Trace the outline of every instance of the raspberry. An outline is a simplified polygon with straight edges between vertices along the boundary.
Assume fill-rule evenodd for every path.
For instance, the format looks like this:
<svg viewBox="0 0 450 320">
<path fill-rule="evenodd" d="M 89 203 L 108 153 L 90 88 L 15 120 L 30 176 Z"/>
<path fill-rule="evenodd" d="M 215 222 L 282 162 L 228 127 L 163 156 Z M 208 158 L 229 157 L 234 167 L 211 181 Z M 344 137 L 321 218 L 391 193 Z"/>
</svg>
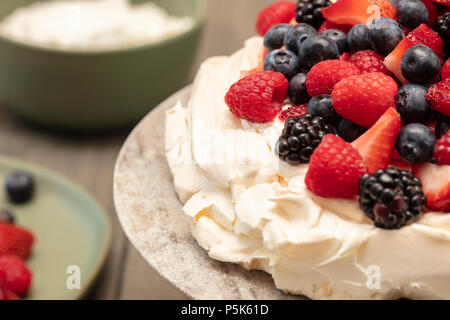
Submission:
<svg viewBox="0 0 450 320">
<path fill-rule="evenodd" d="M 15 255 L 20 257 L 23 259 L 27 259 L 30 254 L 32 245 L 34 241 L 34 236 L 27 230 L 23 228 L 16 226 L 12 224 L 0 224 L 0 256 L 5 255 Z"/>
<path fill-rule="evenodd" d="M 442 70 L 441 75 L 442 80 L 450 79 L 450 58 L 444 65 Z"/>
<path fill-rule="evenodd" d="M 288 85 L 288 80 L 280 73 L 269 71 L 261 71 L 243 78 L 231 86 L 225 97 L 225 101 L 232 113 L 238 117 L 252 122 L 265 123 L 274 119 L 281 110 L 282 104 L 287 97 Z"/>
<path fill-rule="evenodd" d="M 321 144 L 318 146 L 311 157 L 309 167 L 305 179 L 305 184 L 310 191 L 319 196 L 329 198 L 347 198 L 352 199 L 358 194 L 359 188 L 359 180 L 367 172 L 367 168 L 363 162 L 361 155 L 348 143 L 339 137 L 329 134 L 324 137 Z"/>
<path fill-rule="evenodd" d="M 426 99 L 430 102 L 432 109 L 433 109 L 447 116 L 450 116 L 450 78 L 440 82 L 435 85 L 429 89 L 427 96 L 426 94 Z"/>
<path fill-rule="evenodd" d="M 350 57 L 350 61 L 362 72 L 360 73 L 380 72 L 389 76 L 392 76 L 392 74 L 387 68 L 384 63 L 384 57 L 374 51 L 370 50 L 362 50 L 364 51 L 359 51 L 354 54 Z"/>
<path fill-rule="evenodd" d="M 256 25 L 256 29 L 261 36 L 264 36 L 268 30 L 272 27 L 277 24 L 285 23 L 289 23 L 296 15 L 296 3 L 288 1 L 279 1 L 263 9 L 259 14 L 257 18 Z"/>
<path fill-rule="evenodd" d="M 306 85 L 307 91 L 309 96 L 314 97 L 321 94 L 331 94 L 336 83 L 347 77 L 360 74 L 360 71 L 351 63 L 343 61 L 337 60 L 326 60 L 320 62 L 313 67 L 308 74 L 306 80 Z"/>
<path fill-rule="evenodd" d="M 437 163 L 441 165 L 450 165 L 450 131 L 440 139 L 438 141 L 436 145 L 434 153 L 434 157 Z"/>
<path fill-rule="evenodd" d="M 281 121 L 285 121 L 289 118 L 299 118 L 305 114 L 307 113 L 307 104 L 302 104 L 304 105 L 292 106 L 285 110 L 280 113 L 279 118 Z"/>
<path fill-rule="evenodd" d="M 0 282 L 3 288 L 19 295 L 24 295 L 28 290 L 31 284 L 32 274 L 22 259 L 16 256 L 10 255 L 5 255 L 0 257 Z"/>
<path fill-rule="evenodd" d="M 382 73 L 376 72 L 353 76 L 346 78 L 337 83 L 333 90 L 332 95 L 333 105 L 337 113 L 344 118 L 364 127 L 370 128 L 390 107 L 395 106 L 395 96 L 398 90 L 398 86 L 394 79 Z"/>
</svg>

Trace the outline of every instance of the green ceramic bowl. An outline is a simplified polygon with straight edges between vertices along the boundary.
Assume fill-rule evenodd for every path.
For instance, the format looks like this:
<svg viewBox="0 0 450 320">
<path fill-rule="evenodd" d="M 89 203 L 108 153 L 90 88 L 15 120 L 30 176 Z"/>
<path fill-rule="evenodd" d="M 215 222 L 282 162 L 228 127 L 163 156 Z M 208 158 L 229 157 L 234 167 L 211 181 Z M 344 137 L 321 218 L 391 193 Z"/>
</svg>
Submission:
<svg viewBox="0 0 450 320">
<path fill-rule="evenodd" d="M 51 49 L 28 45 L 0 37 L 0 103 L 25 118 L 41 125 L 70 130 L 102 130 L 131 125 L 139 120 L 160 102 L 185 84 L 188 78 L 198 45 L 206 14 L 206 5 L 204 0 L 151 0 L 175 15 L 193 17 L 195 22 L 193 28 L 182 34 L 153 44 L 124 49 L 95 52 L 86 52 Z M 0 20 L 15 9 L 41 0 L 0 0 Z M 150 0 L 133 0 L 132 3 L 142 3 Z"/>
</svg>

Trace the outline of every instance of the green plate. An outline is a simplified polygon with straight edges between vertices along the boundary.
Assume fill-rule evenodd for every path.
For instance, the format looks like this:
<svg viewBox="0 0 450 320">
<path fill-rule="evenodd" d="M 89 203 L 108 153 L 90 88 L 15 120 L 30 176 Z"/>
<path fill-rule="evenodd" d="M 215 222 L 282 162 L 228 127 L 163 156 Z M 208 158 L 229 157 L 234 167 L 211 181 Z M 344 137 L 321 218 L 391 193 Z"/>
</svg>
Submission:
<svg viewBox="0 0 450 320">
<path fill-rule="evenodd" d="M 0 192 L 0 208 L 14 211 L 18 224 L 32 230 L 36 238 L 32 256 L 27 261 L 33 273 L 33 284 L 26 299 L 57 299 L 79 299 L 83 297 L 99 273 L 105 261 L 110 246 L 111 236 L 111 230 L 109 218 L 98 204 L 82 189 L 66 179 L 45 169 L 10 158 L 0 157 L 0 182 L 3 186 L 7 175 L 16 170 L 24 170 L 34 175 L 36 186 L 35 195 L 32 201 L 25 205 L 16 206 L 8 202 L 5 192 Z M 71 266 L 78 266 L 80 273 L 80 289 L 69 289 L 67 285 L 68 279 L 73 281 L 73 273 L 69 274 L 67 269 Z"/>
</svg>

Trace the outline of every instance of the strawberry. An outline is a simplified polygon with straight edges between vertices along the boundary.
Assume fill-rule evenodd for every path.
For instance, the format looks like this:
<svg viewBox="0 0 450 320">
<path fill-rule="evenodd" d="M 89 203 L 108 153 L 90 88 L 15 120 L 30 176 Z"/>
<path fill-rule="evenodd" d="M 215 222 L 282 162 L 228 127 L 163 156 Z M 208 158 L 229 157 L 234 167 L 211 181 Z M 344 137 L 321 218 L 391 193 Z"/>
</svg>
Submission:
<svg viewBox="0 0 450 320">
<path fill-rule="evenodd" d="M 403 75 L 401 71 L 401 64 L 403 56 L 407 50 L 414 46 L 418 44 L 422 44 L 429 47 L 436 53 L 438 57 L 442 58 L 444 54 L 443 43 L 442 39 L 440 38 L 438 34 L 425 24 L 421 24 L 421 25 L 408 34 L 397 46 L 384 60 L 384 64 L 386 65 L 387 69 L 391 71 L 402 83 L 406 84 L 408 81 Z"/>
<path fill-rule="evenodd" d="M 286 121 L 287 119 L 292 117 L 299 118 L 303 115 L 307 113 L 307 104 L 302 104 L 304 105 L 293 106 L 283 111 L 279 114 L 279 119 L 282 121 Z"/>
<path fill-rule="evenodd" d="M 351 63 L 343 61 L 337 60 L 326 60 L 320 62 L 311 68 L 311 69 L 307 75 L 306 82 L 305 82 L 307 90 L 309 96 L 314 97 L 321 94 L 331 94 L 332 91 L 336 83 L 345 78 L 354 75 L 360 74 L 359 70 L 356 66 Z"/>
<path fill-rule="evenodd" d="M 390 163 L 397 138 L 401 128 L 401 120 L 400 116 L 394 108 L 389 108 L 385 113 L 375 124 L 375 125 L 364 134 L 352 143 L 352 147 L 358 150 L 368 168 L 369 173 L 372 174 L 381 169 L 386 169 Z"/>
<path fill-rule="evenodd" d="M 434 2 L 445 6 L 450 7 L 450 0 L 431 0 Z"/>
<path fill-rule="evenodd" d="M 431 108 L 447 116 L 450 116 L 450 78 L 440 82 L 431 87 L 426 95 L 426 99 L 430 102 Z"/>
<path fill-rule="evenodd" d="M 348 143 L 341 138 L 330 134 L 324 137 L 321 143 L 315 150 L 311 158 L 305 180 L 308 190 L 319 196 L 329 198 L 347 198 L 351 199 L 355 197 L 359 190 L 359 182 L 362 176 L 367 172 L 367 168 L 364 163 L 360 154 Z"/>
<path fill-rule="evenodd" d="M 395 107 L 395 96 L 398 90 L 398 86 L 394 79 L 382 73 L 376 72 L 347 77 L 335 85 L 332 94 L 332 99 L 336 112 L 344 118 L 364 127 L 369 128 L 391 107 Z"/>
<path fill-rule="evenodd" d="M 352 25 L 342 24 L 337 24 L 330 21 L 329 20 L 325 20 L 320 27 L 318 31 L 319 34 L 321 34 L 327 30 L 332 29 L 336 29 L 341 31 L 345 33 L 348 33 L 352 27 Z"/>
<path fill-rule="evenodd" d="M 390 167 L 395 167 L 399 169 L 408 171 L 412 171 L 412 165 L 409 163 L 403 160 L 392 159 L 390 163 L 389 164 Z"/>
<path fill-rule="evenodd" d="M 429 15 L 428 23 L 427 23 L 432 29 L 437 19 L 440 15 L 440 13 L 435 4 L 430 0 L 421 0 L 421 1 L 427 8 Z"/>
<path fill-rule="evenodd" d="M 442 80 L 450 79 L 450 59 L 448 59 L 444 65 L 443 68 L 441 72 L 441 76 Z"/>
<path fill-rule="evenodd" d="M 0 282 L 3 288 L 19 295 L 22 296 L 26 294 L 31 284 L 32 277 L 32 273 L 28 268 L 25 262 L 20 258 L 16 256 L 12 255 L 4 255 L 0 257 Z"/>
<path fill-rule="evenodd" d="M 322 9 L 322 13 L 325 19 L 338 24 L 347 24 L 351 25 L 362 24 L 366 24 L 375 13 L 374 6 L 378 6 L 379 12 L 382 16 L 394 19 L 396 18 L 396 9 L 389 0 L 338 0 L 337 2 L 326 8 Z"/>
<path fill-rule="evenodd" d="M 442 137 L 438 141 L 436 145 L 434 153 L 434 157 L 437 163 L 441 165 L 450 165 L 450 131 L 449 131 Z"/>
<path fill-rule="evenodd" d="M 10 300 L 22 300 L 18 295 L 9 290 L 5 289 L 1 287 L 0 288 L 0 301 L 3 300 L 3 301 Z"/>
<path fill-rule="evenodd" d="M 428 163 L 423 165 L 414 167 L 414 173 L 422 182 L 423 186 L 423 190 L 427 199 L 427 207 L 432 210 L 450 212 L 450 166 L 446 165 L 439 165 Z"/>
<path fill-rule="evenodd" d="M 264 36 L 269 29 L 275 25 L 283 23 L 289 23 L 295 17 L 296 13 L 296 3 L 289 1 L 280 1 L 272 4 L 262 10 L 258 15 L 256 23 L 256 29 L 261 36 Z"/>
<path fill-rule="evenodd" d="M 34 241 L 34 237 L 32 233 L 25 229 L 12 224 L 0 224 L 0 257 L 3 255 L 15 255 L 23 259 L 27 259 L 30 254 L 32 245 Z"/>
</svg>

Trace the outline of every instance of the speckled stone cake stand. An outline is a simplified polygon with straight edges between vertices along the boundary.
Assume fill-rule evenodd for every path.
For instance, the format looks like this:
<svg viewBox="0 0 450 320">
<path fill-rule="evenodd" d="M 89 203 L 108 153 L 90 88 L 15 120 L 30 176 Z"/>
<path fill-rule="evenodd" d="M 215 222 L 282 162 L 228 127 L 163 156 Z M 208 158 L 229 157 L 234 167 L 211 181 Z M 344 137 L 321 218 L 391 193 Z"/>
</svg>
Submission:
<svg viewBox="0 0 450 320">
<path fill-rule="evenodd" d="M 164 156 L 164 112 L 171 107 L 179 100 L 185 105 L 190 95 L 190 87 L 187 87 L 169 98 L 142 120 L 129 137 L 121 150 L 116 164 L 114 182 L 114 196 L 117 213 L 124 230 L 130 240 L 140 253 L 159 274 L 186 295 L 187 298 L 202 299 L 305 299 L 301 297 L 285 294 L 276 288 L 270 275 L 259 271 L 247 271 L 240 266 L 216 261 L 208 257 L 206 251 L 200 248 L 190 233 L 188 223 L 182 211 L 182 206 L 173 188 L 172 177 Z"/>
</svg>

